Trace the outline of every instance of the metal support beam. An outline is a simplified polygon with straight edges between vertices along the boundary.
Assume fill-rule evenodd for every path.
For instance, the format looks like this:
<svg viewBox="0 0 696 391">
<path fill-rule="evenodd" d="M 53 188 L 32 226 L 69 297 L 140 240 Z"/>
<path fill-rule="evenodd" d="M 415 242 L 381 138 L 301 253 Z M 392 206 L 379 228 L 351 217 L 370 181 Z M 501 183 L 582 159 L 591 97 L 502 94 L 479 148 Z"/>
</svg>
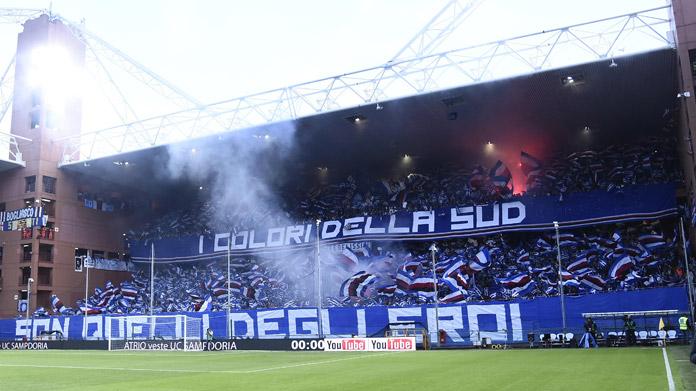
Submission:
<svg viewBox="0 0 696 391">
<path fill-rule="evenodd" d="M 27 9 L 5 8 L 0 8 L 0 24 L 19 24 L 23 23 L 27 20 L 38 17 L 42 14 L 47 14 L 51 13 L 47 10 L 41 9 Z"/>
<path fill-rule="evenodd" d="M 450 0 L 410 41 L 391 58 L 390 62 L 397 62 L 403 60 L 414 58 L 423 57 L 434 53 L 438 46 L 448 38 L 476 9 L 485 0 L 470 0 L 466 1 L 456 0 Z"/>
<path fill-rule="evenodd" d="M 300 118 L 343 109 L 487 81 L 610 58 L 617 59 L 616 52 L 624 56 L 647 51 L 673 47 L 673 43 L 667 34 L 670 30 L 670 6 L 664 6 L 643 11 L 477 45 L 411 59 L 241 97 L 86 133 L 66 139 L 63 164 L 93 159 L 233 130 Z"/>
<path fill-rule="evenodd" d="M 14 71 L 16 55 L 12 57 L 12 58 L 2 74 L 0 81 L 0 124 L 2 121 L 12 104 L 14 96 Z"/>
</svg>

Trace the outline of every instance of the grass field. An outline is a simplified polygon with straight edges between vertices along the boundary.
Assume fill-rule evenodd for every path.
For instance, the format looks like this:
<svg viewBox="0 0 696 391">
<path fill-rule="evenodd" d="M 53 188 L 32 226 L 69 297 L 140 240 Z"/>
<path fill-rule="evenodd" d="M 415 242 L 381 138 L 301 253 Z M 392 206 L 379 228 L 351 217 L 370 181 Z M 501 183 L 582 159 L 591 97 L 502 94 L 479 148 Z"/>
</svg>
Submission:
<svg viewBox="0 0 696 391">
<path fill-rule="evenodd" d="M 468 350 L 424 351 L 397 353 L 254 352 L 248 351 L 226 352 L 131 352 L 83 351 L 0 351 L 0 390 L 225 390 L 232 389 L 259 390 L 417 390 L 445 389 L 480 390 L 668 390 L 668 385 L 662 350 L 657 348 L 604 348 L 591 350 L 567 349 L 487 351 Z M 684 347 L 669 347 L 670 362 L 677 390 L 696 390 L 695 365 L 688 363 L 688 349 Z"/>
</svg>

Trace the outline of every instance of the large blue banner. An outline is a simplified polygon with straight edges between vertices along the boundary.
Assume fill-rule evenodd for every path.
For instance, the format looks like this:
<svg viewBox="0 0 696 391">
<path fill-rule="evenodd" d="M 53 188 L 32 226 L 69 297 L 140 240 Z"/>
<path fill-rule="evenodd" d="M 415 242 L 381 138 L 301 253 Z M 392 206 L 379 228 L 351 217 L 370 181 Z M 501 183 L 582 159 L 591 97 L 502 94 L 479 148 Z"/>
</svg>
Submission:
<svg viewBox="0 0 696 391">
<path fill-rule="evenodd" d="M 317 336 L 320 326 L 325 336 L 365 336 L 382 335 L 390 323 L 413 322 L 435 333 L 435 310 L 432 306 L 392 307 L 377 306 L 360 308 L 331 308 L 322 310 L 319 320 L 317 308 L 295 308 L 237 311 L 230 313 L 231 336 L 243 338 L 280 338 Z M 559 297 L 504 302 L 471 303 L 463 305 L 444 305 L 439 307 L 439 327 L 447 332 L 447 344 L 458 345 L 471 345 L 486 336 L 496 342 L 520 343 L 527 340 L 527 333 L 560 332 L 562 325 Z M 153 336 L 147 317 L 134 315 L 124 316 L 97 315 L 86 318 L 82 316 L 0 320 L 0 339 L 20 339 L 25 336 L 35 338 L 43 331 L 59 330 L 70 340 L 115 338 L 144 339 Z M 688 311 L 685 287 L 672 287 L 620 292 L 604 293 L 565 298 L 568 330 L 578 333 L 582 330 L 583 313 L 632 311 L 669 310 Z M 188 337 L 200 336 L 210 327 L 217 337 L 224 338 L 227 334 L 226 314 L 222 312 L 178 313 L 202 320 L 198 322 L 188 322 Z M 183 317 L 178 323 L 173 315 L 157 319 L 155 335 L 181 338 L 184 332 Z M 638 318 L 639 329 L 657 330 L 658 318 L 651 318 L 645 322 Z M 667 324 L 676 325 L 676 319 L 665 317 Z"/>
<path fill-rule="evenodd" d="M 156 260 L 166 262 L 180 262 L 209 259 L 226 253 L 229 248 L 233 255 L 242 255 L 292 249 L 310 248 L 315 245 L 318 232 L 322 244 L 329 245 L 343 242 L 373 240 L 434 240 L 459 237 L 475 236 L 514 231 L 537 231 L 554 229 L 553 222 L 558 222 L 561 228 L 574 228 L 591 225 L 662 218 L 677 213 L 674 184 L 629 185 L 620 192 L 593 191 L 566 195 L 562 201 L 556 196 L 535 197 L 524 196 L 508 201 L 483 205 L 459 206 L 428 211 L 402 212 L 387 216 L 362 216 L 322 222 L 318 224 L 304 224 L 251 229 L 234 232 L 225 232 L 207 236 L 193 236 L 178 238 L 165 238 L 154 242 Z M 130 252 L 134 261 L 149 261 L 151 254 L 150 242 L 130 242 Z"/>
</svg>

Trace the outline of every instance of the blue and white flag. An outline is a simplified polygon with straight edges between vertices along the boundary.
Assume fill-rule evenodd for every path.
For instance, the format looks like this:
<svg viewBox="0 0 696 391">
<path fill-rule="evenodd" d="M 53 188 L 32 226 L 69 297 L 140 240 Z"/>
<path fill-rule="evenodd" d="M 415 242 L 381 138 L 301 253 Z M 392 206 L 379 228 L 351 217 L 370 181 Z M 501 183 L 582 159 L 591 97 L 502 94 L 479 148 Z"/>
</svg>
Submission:
<svg viewBox="0 0 696 391">
<path fill-rule="evenodd" d="M 483 270 L 489 266 L 491 262 L 491 257 L 489 252 L 487 248 L 482 248 L 476 255 L 475 260 L 470 260 L 469 264 L 469 268 L 474 271 L 479 271 Z"/>
<path fill-rule="evenodd" d="M 494 166 L 490 171 L 489 175 L 494 186 L 501 187 L 506 187 L 510 181 L 512 177 L 510 170 L 508 169 L 502 161 L 498 160 Z"/>
<path fill-rule="evenodd" d="M 625 256 L 615 261 L 610 269 L 609 276 L 611 278 L 620 280 L 624 278 L 632 268 L 635 262 L 630 256 Z"/>
</svg>

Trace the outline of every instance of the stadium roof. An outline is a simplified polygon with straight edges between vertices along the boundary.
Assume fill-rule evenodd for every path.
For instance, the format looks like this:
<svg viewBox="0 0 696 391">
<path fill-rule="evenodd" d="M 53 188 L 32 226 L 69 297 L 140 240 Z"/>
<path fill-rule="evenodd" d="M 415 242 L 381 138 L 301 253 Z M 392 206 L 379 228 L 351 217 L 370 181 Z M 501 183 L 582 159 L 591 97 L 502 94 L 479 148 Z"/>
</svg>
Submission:
<svg viewBox="0 0 696 391">
<path fill-rule="evenodd" d="M 195 149 L 211 159 L 235 159 L 229 153 L 230 140 L 245 136 L 252 142 L 272 142 L 293 127 L 293 153 L 280 168 L 292 173 L 299 169 L 327 167 L 335 173 L 371 172 L 378 174 L 399 169 L 399 157 L 408 154 L 419 168 L 443 161 L 456 161 L 467 168 L 476 163 L 492 164 L 496 159 L 518 162 L 520 149 L 542 158 L 558 152 L 627 141 L 646 136 L 658 135 L 665 123 L 664 112 L 676 106 L 676 54 L 672 48 L 579 65 L 487 83 L 468 86 L 309 117 L 210 136 L 172 145 L 176 148 Z M 153 191 L 177 184 L 163 175 L 168 159 L 168 145 L 93 160 L 62 165 L 64 170 L 102 178 L 124 185 L 146 186 Z"/>
<path fill-rule="evenodd" d="M 16 168 L 24 167 L 25 165 L 22 155 L 19 150 L 18 144 L 23 141 L 28 142 L 32 140 L 2 132 L 0 132 L 0 157 L 0 172 L 1 172 Z"/>
</svg>

